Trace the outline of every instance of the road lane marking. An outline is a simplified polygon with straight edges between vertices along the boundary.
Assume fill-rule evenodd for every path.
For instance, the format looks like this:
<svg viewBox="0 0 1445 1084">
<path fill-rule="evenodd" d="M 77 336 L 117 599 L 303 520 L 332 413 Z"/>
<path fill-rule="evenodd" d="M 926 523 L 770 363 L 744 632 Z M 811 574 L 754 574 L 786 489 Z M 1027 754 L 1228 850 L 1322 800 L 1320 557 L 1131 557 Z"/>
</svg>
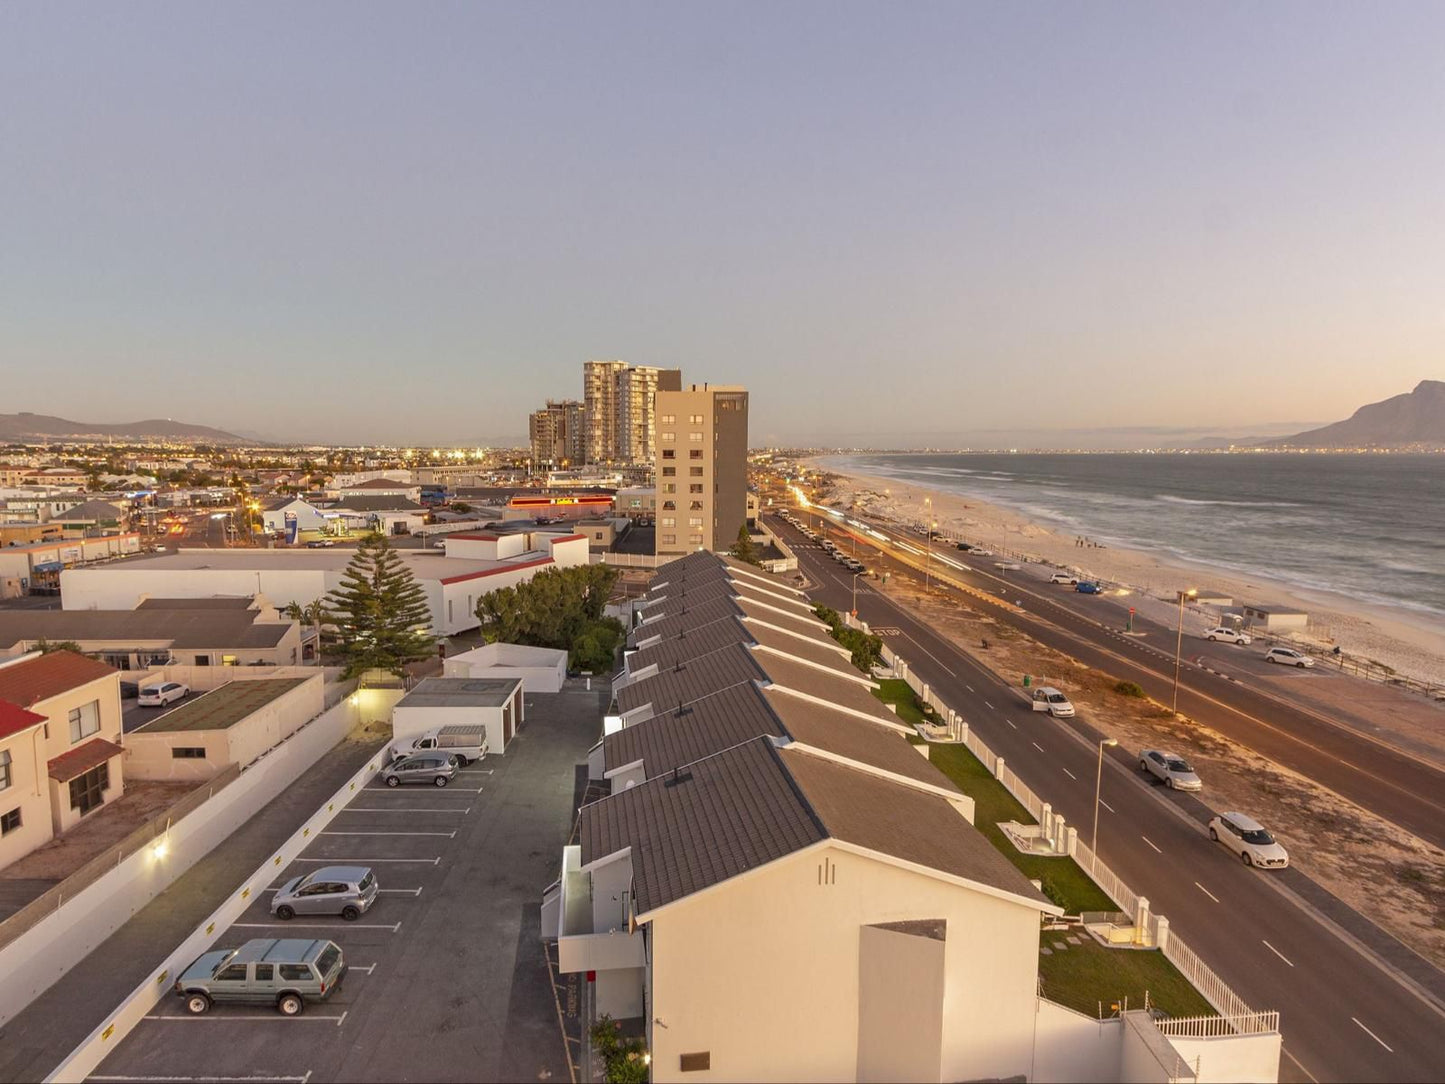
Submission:
<svg viewBox="0 0 1445 1084">
<path fill-rule="evenodd" d="M 1290 967 L 1294 967 L 1293 963 L 1266 940 L 1262 940 L 1262 943 L 1272 952 Z"/>
<path fill-rule="evenodd" d="M 903 635 L 938 664 L 941 668 L 951 676 L 957 678 L 958 674 L 950 668 L 940 659 L 925 647 L 917 640 L 905 632 Z"/>
<path fill-rule="evenodd" d="M 1068 768 L 1061 769 L 1072 779 L 1077 780 L 1077 776 L 1074 775 Z"/>
<path fill-rule="evenodd" d="M 221 1084 L 267 1084 L 271 1082 L 278 1084 L 308 1084 L 313 1071 L 309 1070 L 304 1076 L 263 1075 L 231 1076 L 208 1075 L 200 1077 L 173 1075 L 109 1075 L 92 1074 L 86 1077 L 87 1081 L 124 1083 L 122 1082 L 158 1082 L 158 1084 L 191 1084 L 191 1082 L 217 1082 Z"/>
<path fill-rule="evenodd" d="M 1390 1053 L 1394 1053 L 1393 1049 L 1376 1035 L 1373 1031 L 1361 1022 L 1358 1018 L 1352 1017 L 1351 1019 L 1363 1030 L 1380 1045 Z"/>
<path fill-rule="evenodd" d="M 985 706 L 992 710 L 997 710 L 990 702 L 984 701 Z"/>
<path fill-rule="evenodd" d="M 1196 880 L 1195 884 L 1200 890 L 1212 900 L 1218 904 L 1221 900 L 1198 882 Z M 1268 946 L 1268 941 L 1264 943 Z"/>
<path fill-rule="evenodd" d="M 324 863 L 332 865 L 394 863 L 413 863 L 438 865 L 440 861 L 440 856 L 430 858 L 366 858 L 296 857 L 292 862 L 307 862 Z"/>
<path fill-rule="evenodd" d="M 1150 841 L 1147 836 L 1141 836 L 1141 838 L 1153 849 L 1158 853 L 1162 854 L 1162 850 Z"/>
<path fill-rule="evenodd" d="M 449 832 L 410 832 L 388 831 L 334 831 L 326 830 L 318 834 L 325 836 L 421 836 L 454 838 L 457 833 L 453 831 Z"/>
<path fill-rule="evenodd" d="M 1034 748 L 1044 754 L 1045 750 L 1035 742 L 1031 742 Z"/>
<path fill-rule="evenodd" d="M 1017 729 L 1017 726 L 1010 720 L 1006 719 L 1007 724 L 1013 729 Z"/>
<path fill-rule="evenodd" d="M 971 693 L 975 692 L 974 688 L 966 683 L 965 682 L 965 686 L 968 690 Z"/>
<path fill-rule="evenodd" d="M 1099 803 L 1107 810 L 1112 813 L 1116 811 L 1109 804 L 1101 799 L 1099 799 Z"/>
</svg>

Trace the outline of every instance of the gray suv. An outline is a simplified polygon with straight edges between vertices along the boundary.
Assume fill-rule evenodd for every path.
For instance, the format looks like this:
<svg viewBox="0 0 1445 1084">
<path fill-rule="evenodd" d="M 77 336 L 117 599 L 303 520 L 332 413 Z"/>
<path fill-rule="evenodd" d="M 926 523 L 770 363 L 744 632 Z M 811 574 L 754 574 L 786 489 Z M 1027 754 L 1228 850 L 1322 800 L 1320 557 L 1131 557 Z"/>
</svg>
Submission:
<svg viewBox="0 0 1445 1084">
<path fill-rule="evenodd" d="M 332 866 L 319 869 L 303 877 L 292 878 L 283 884 L 272 899 L 271 911 L 279 919 L 288 920 L 299 914 L 339 915 L 349 921 L 354 921 L 367 911 L 375 901 L 379 890 L 375 876 L 369 868 L 358 866 Z"/>
<path fill-rule="evenodd" d="M 284 1016 L 300 1016 L 307 1000 L 323 1000 L 334 994 L 347 970 L 339 946 L 328 940 L 284 939 L 253 939 L 237 949 L 222 949 L 205 953 L 190 965 L 174 984 L 174 992 L 182 998 L 190 1014 L 205 1014 L 214 1003 L 270 1003 Z"/>
<path fill-rule="evenodd" d="M 429 783 L 438 787 L 445 787 L 456 773 L 457 768 L 452 757 L 439 753 L 431 753 L 405 757 L 394 762 L 380 772 L 380 780 L 391 788 L 405 783 Z"/>
</svg>

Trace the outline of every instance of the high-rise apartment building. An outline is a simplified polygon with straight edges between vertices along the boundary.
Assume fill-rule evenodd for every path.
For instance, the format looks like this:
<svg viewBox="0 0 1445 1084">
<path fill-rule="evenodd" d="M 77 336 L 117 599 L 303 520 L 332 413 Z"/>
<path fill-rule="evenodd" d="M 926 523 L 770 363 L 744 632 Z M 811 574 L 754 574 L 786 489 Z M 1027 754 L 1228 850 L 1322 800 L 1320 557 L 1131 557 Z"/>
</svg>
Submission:
<svg viewBox="0 0 1445 1084">
<path fill-rule="evenodd" d="M 585 455 L 589 463 L 644 463 L 651 462 L 656 431 L 654 401 L 659 390 L 677 390 L 681 388 L 681 370 L 629 365 L 623 361 L 589 361 L 584 364 L 584 394 L 586 417 Z"/>
<path fill-rule="evenodd" d="M 574 400 L 548 400 L 544 408 L 532 413 L 529 419 L 529 432 L 532 460 L 535 466 L 570 466 L 582 464 L 586 454 L 585 410 L 582 403 Z"/>
<path fill-rule="evenodd" d="M 740 386 L 694 385 L 682 390 L 659 390 L 655 395 L 656 429 L 655 477 L 657 486 L 656 552 L 660 556 L 672 556 L 701 549 L 723 553 L 734 543 L 747 515 L 748 392 Z"/>
</svg>

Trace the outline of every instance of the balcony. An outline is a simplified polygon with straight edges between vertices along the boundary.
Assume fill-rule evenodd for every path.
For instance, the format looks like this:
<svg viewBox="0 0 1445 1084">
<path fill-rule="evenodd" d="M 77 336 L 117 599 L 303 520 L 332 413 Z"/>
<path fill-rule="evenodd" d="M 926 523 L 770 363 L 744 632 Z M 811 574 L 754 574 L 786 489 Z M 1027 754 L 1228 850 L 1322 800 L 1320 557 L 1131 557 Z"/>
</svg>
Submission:
<svg viewBox="0 0 1445 1084">
<path fill-rule="evenodd" d="M 645 965 L 645 948 L 642 934 L 628 932 L 633 903 L 629 892 L 623 892 L 615 913 L 598 922 L 593 893 L 592 873 L 580 870 L 580 846 L 565 847 L 562 873 L 559 879 L 560 897 L 556 911 L 558 918 L 557 934 L 559 970 L 565 973 L 641 968 Z"/>
</svg>

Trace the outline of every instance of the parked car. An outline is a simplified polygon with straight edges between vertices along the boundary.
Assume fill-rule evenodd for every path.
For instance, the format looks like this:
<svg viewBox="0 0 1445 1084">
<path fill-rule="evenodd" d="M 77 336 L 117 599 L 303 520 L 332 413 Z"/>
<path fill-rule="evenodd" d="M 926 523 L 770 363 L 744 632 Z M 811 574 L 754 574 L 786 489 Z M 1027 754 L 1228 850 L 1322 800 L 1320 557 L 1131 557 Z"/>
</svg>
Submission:
<svg viewBox="0 0 1445 1084">
<path fill-rule="evenodd" d="M 1211 641 L 1220 641 L 1242 645 L 1251 645 L 1252 639 L 1250 635 L 1240 630 L 1221 626 L 1209 630 L 1203 634 L 1205 639 Z"/>
<path fill-rule="evenodd" d="M 218 949 L 203 954 L 183 972 L 172 987 L 191 1014 L 202 1015 L 218 1002 L 273 1004 L 283 1016 L 299 1016 L 308 1002 L 324 1000 L 336 992 L 347 970 L 340 947 L 329 940 L 289 939 L 253 939 L 237 949 Z"/>
<path fill-rule="evenodd" d="M 452 756 L 438 753 L 432 753 L 405 757 L 395 761 L 381 771 L 379 778 L 389 787 L 394 787 L 407 783 L 428 783 L 438 787 L 445 787 L 455 775 L 458 769 Z"/>
<path fill-rule="evenodd" d="M 163 682 L 141 688 L 138 693 L 138 705 L 148 707 L 160 707 L 182 699 L 190 692 L 189 687 L 183 683 L 171 682 Z"/>
<path fill-rule="evenodd" d="M 1061 718 L 1071 718 L 1076 714 L 1074 706 L 1062 692 L 1052 687 L 1038 687 L 1033 690 L 1031 708 L 1034 712 L 1048 712 L 1052 717 Z"/>
<path fill-rule="evenodd" d="M 314 539 L 309 541 L 305 544 L 307 548 L 329 548 L 335 545 L 334 539 Z"/>
<path fill-rule="evenodd" d="M 1159 750 L 1143 750 L 1140 755 L 1140 768 L 1162 781 L 1171 789 L 1194 791 L 1202 791 L 1202 782 L 1188 762 L 1175 754 Z"/>
<path fill-rule="evenodd" d="M 1049 583 L 1054 584 L 1076 585 L 1080 582 L 1078 576 L 1072 573 L 1064 572 L 1056 572 L 1050 576 Z"/>
<path fill-rule="evenodd" d="M 1208 830 L 1211 839 L 1220 842 L 1240 856 L 1246 865 L 1264 868 L 1286 868 L 1289 863 L 1287 852 L 1261 824 L 1246 815 L 1234 811 L 1215 816 L 1210 822 Z"/>
<path fill-rule="evenodd" d="M 967 552 L 972 550 L 973 546 L 969 543 L 961 541 L 956 543 L 956 548 L 961 551 Z"/>
<path fill-rule="evenodd" d="M 339 915 L 347 921 L 354 921 L 367 911 L 375 901 L 379 890 L 376 879 L 371 869 L 363 866 L 338 866 L 323 867 L 307 875 L 290 879 L 278 889 L 272 901 L 271 911 L 279 919 L 288 920 L 299 914 Z"/>
<path fill-rule="evenodd" d="M 465 767 L 468 763 L 483 759 L 489 751 L 485 726 L 478 724 L 454 724 L 425 731 L 410 739 L 401 739 L 394 748 L 393 760 L 434 751 L 454 757 L 458 762 L 458 767 Z"/>
<path fill-rule="evenodd" d="M 1311 657 L 1293 649 L 1281 647 L 1273 647 L 1265 654 L 1265 661 L 1277 664 L 1291 665 L 1302 668 L 1312 668 L 1315 664 L 1315 660 Z"/>
<path fill-rule="evenodd" d="M 120 695 L 122 699 L 138 698 L 139 693 L 139 687 L 137 682 L 121 680 L 120 685 Z"/>
<path fill-rule="evenodd" d="M 1075 589 L 1078 593 L 1091 594 L 1101 594 L 1103 590 L 1102 585 L 1097 582 L 1089 581 L 1081 581 L 1076 584 Z"/>
</svg>

